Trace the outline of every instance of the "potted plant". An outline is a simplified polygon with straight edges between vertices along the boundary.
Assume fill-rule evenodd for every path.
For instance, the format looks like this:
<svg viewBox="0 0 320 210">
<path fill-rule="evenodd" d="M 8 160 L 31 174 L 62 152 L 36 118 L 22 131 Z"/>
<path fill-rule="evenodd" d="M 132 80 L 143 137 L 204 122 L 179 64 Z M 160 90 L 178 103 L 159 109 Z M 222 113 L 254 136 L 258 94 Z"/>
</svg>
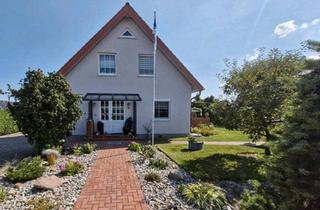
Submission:
<svg viewBox="0 0 320 210">
<path fill-rule="evenodd" d="M 58 157 L 59 156 L 59 152 L 57 150 L 53 149 L 46 149 L 42 151 L 42 155 L 46 157 L 46 159 L 50 166 L 51 165 L 55 165 Z"/>
<path fill-rule="evenodd" d="M 203 149 L 203 144 L 205 143 L 201 142 L 197 142 L 195 137 L 193 136 L 189 136 L 188 139 L 188 149 L 192 151 L 200 150 Z"/>
</svg>

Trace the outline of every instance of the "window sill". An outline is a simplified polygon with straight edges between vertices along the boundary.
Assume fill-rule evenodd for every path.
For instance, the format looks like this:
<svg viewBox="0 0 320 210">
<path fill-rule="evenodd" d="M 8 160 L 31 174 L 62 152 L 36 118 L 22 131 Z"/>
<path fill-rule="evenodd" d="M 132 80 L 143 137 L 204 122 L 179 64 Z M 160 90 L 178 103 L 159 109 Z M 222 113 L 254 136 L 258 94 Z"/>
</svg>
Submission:
<svg viewBox="0 0 320 210">
<path fill-rule="evenodd" d="M 116 74 L 107 74 L 99 73 L 98 76 L 105 77 L 114 77 L 118 75 Z"/>
<path fill-rule="evenodd" d="M 160 122 L 166 121 L 170 121 L 170 118 L 155 118 L 154 121 L 157 122 L 157 121 Z"/>
<path fill-rule="evenodd" d="M 153 78 L 155 76 L 153 75 L 143 74 L 139 74 L 138 77 L 148 77 Z"/>
</svg>

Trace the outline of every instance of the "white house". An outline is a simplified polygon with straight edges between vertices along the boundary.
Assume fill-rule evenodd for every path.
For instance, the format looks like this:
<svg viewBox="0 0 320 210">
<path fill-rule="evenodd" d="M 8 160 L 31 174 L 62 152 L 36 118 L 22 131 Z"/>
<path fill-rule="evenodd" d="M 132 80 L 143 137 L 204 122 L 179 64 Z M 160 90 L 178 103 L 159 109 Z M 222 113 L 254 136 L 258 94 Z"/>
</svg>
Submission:
<svg viewBox="0 0 320 210">
<path fill-rule="evenodd" d="M 93 131 L 92 125 L 97 132 L 97 122 L 103 122 L 105 134 L 121 134 L 126 119 L 132 117 L 133 121 L 132 132 L 138 135 L 146 134 L 146 127 L 150 127 L 152 118 L 153 86 L 153 38 L 152 30 L 127 2 L 124 7 L 89 40 L 59 71 L 68 81 L 73 92 L 80 94 L 83 98 L 82 109 L 83 115 L 77 123 L 73 135 L 90 135 Z M 162 41 L 157 38 L 156 71 L 155 134 L 184 135 L 190 132 L 191 94 L 203 90 L 203 87 Z"/>
</svg>

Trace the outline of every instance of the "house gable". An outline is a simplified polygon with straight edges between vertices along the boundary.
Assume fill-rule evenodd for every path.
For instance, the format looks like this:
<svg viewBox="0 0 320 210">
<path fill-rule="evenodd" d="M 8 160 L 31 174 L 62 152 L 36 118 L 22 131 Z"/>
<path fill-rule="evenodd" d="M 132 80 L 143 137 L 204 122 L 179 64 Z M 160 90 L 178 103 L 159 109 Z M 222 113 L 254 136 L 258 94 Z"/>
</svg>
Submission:
<svg viewBox="0 0 320 210">
<path fill-rule="evenodd" d="M 94 47 L 108 35 L 120 22 L 126 18 L 130 18 L 139 28 L 146 36 L 150 40 L 153 42 L 154 38 L 153 34 L 151 29 L 128 3 L 114 16 L 114 17 L 93 36 L 73 57 L 59 70 L 59 73 L 65 76 L 70 73 L 79 62 L 94 49 Z M 204 89 L 203 87 L 188 70 L 161 40 L 159 37 L 157 40 L 158 44 L 158 48 L 161 52 L 175 67 L 180 73 L 191 85 L 193 91 L 200 91 Z"/>
</svg>

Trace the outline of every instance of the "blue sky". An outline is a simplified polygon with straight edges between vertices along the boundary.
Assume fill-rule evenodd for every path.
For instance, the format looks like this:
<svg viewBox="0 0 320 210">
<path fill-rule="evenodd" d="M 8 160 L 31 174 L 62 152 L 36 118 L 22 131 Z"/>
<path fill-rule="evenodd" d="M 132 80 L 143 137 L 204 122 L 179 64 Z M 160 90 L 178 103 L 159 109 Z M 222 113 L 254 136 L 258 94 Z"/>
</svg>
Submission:
<svg viewBox="0 0 320 210">
<path fill-rule="evenodd" d="M 308 39 L 320 39 L 320 0 L 226 0 L 220 1 L 206 0 L 131 0 L 130 3 L 148 24 L 152 26 L 153 16 L 153 11 L 157 10 L 158 32 L 160 37 L 206 88 L 203 95 L 214 95 L 218 97 L 222 92 L 219 87 L 220 83 L 216 75 L 224 69 L 224 58 L 240 59 L 256 57 L 257 48 L 264 47 L 268 49 L 276 47 L 283 50 L 299 48 L 301 42 Z M 113 16 L 127 1 L 112 0 L 30 0 L 26 1 L 6 0 L 0 2 L 0 89 L 6 90 L 9 83 L 16 88 L 19 80 L 23 78 L 28 67 L 35 68 L 40 68 L 46 71 L 56 71 Z"/>
</svg>

